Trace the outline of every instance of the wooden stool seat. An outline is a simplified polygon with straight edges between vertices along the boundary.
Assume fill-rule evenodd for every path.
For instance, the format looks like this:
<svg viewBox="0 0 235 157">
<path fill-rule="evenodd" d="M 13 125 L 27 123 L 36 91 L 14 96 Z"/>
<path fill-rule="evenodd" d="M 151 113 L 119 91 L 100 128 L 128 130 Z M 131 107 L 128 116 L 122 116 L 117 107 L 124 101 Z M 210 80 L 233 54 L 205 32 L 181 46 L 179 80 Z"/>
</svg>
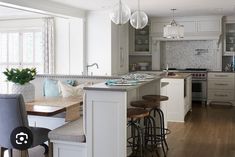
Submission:
<svg viewBox="0 0 235 157">
<path fill-rule="evenodd" d="M 130 118 L 135 119 L 139 118 L 143 118 L 147 116 L 149 116 L 149 111 L 144 109 L 138 108 L 128 108 L 127 111 L 127 117 Z"/>
<path fill-rule="evenodd" d="M 145 100 L 157 102 L 163 101 L 167 101 L 168 99 L 168 97 L 167 96 L 157 95 L 144 95 L 142 98 Z"/>
<path fill-rule="evenodd" d="M 135 107 L 147 109 L 147 108 L 150 109 L 155 108 L 159 108 L 159 103 L 153 102 L 153 101 L 139 100 L 140 101 L 135 101 L 131 102 L 130 106 L 131 105 L 133 107 Z"/>
</svg>

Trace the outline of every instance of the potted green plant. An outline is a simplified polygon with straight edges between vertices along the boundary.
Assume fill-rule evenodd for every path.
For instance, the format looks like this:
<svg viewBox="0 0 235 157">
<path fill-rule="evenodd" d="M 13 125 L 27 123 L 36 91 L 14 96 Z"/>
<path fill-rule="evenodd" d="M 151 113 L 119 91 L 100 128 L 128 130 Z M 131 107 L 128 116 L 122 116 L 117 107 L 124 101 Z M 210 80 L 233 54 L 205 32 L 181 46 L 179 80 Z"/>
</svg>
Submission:
<svg viewBox="0 0 235 157">
<path fill-rule="evenodd" d="M 3 72 L 6 76 L 7 81 L 9 81 L 14 83 L 12 86 L 12 93 L 15 94 L 22 94 L 24 98 L 25 102 L 29 102 L 33 100 L 34 100 L 35 96 L 35 89 L 34 85 L 30 83 L 30 81 L 35 79 L 36 72 L 36 68 L 28 68 L 20 69 L 16 68 L 13 68 L 9 69 L 5 69 L 7 70 Z"/>
</svg>

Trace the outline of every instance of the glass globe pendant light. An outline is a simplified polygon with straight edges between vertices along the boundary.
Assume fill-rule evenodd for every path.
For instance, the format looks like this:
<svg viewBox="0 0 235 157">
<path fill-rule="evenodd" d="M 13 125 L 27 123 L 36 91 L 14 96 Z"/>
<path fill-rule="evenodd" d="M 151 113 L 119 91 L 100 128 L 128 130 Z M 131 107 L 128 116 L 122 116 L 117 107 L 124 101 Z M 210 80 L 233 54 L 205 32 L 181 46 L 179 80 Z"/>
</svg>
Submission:
<svg viewBox="0 0 235 157">
<path fill-rule="evenodd" d="M 130 8 L 119 0 L 119 2 L 113 7 L 111 12 L 109 16 L 110 16 L 111 21 L 118 25 L 121 25 L 127 23 L 129 20 L 131 15 L 131 11 Z"/>
<path fill-rule="evenodd" d="M 136 29 L 143 29 L 148 23 L 148 17 L 146 13 L 140 10 L 140 0 L 138 0 L 138 10 L 134 12 L 131 16 L 130 21 L 131 25 Z"/>
</svg>

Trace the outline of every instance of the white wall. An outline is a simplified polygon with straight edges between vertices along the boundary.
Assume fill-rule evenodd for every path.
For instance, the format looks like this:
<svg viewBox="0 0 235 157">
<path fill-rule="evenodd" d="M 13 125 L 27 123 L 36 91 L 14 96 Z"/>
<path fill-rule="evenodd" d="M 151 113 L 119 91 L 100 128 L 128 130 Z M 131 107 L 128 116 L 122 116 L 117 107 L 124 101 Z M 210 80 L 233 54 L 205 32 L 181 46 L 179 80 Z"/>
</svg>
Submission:
<svg viewBox="0 0 235 157">
<path fill-rule="evenodd" d="M 84 30 L 83 32 L 84 27 L 83 23 L 84 23 L 82 19 L 78 19 L 72 18 L 70 20 L 70 74 L 82 74 L 83 70 L 84 59 L 83 55 L 84 51 Z"/>
<path fill-rule="evenodd" d="M 69 74 L 69 22 L 67 19 L 59 18 L 55 18 L 55 59 L 56 57 L 55 64 L 55 73 L 58 74 Z"/>
<path fill-rule="evenodd" d="M 55 42 L 56 70 L 56 74 L 70 74 L 74 75 L 78 74 L 82 74 L 83 70 L 83 20 L 78 18 L 72 18 L 68 19 L 60 18 L 55 18 Z"/>
<path fill-rule="evenodd" d="M 51 1 L 45 0 L 0 0 L 0 4 L 4 6 L 7 6 L 21 9 L 35 12 L 39 13 L 43 13 L 53 15 L 57 15 L 75 17 L 84 18 L 85 12 L 86 11 L 75 7 L 65 5 Z"/>
<path fill-rule="evenodd" d="M 32 27 L 34 28 L 43 27 L 43 20 L 41 19 L 19 19 L 17 20 L 0 20 L 0 29 L 4 29 L 4 30 L 8 29 L 25 28 L 23 29 L 28 28 L 32 28 Z"/>
<path fill-rule="evenodd" d="M 96 69 L 96 67 L 93 67 L 89 68 L 89 75 L 91 72 L 95 75 L 111 75 L 111 26 L 111 22 L 108 15 L 108 12 L 102 11 L 92 11 L 87 13 L 86 34 L 86 40 L 87 64 L 98 63 L 100 69 Z"/>
</svg>

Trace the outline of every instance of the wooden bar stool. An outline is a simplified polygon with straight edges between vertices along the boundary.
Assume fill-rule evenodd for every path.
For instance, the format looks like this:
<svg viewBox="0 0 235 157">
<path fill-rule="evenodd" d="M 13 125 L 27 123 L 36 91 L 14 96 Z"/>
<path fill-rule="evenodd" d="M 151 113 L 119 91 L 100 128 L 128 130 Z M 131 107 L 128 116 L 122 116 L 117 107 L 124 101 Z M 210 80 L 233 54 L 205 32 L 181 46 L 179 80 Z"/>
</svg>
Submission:
<svg viewBox="0 0 235 157">
<path fill-rule="evenodd" d="M 157 95 L 144 95 L 142 98 L 142 99 L 150 101 L 158 102 L 163 101 L 167 101 L 169 98 L 167 96 Z"/>
<path fill-rule="evenodd" d="M 145 117 L 149 116 L 149 111 L 144 109 L 138 108 L 128 108 L 127 111 L 127 117 L 128 119 L 127 128 L 131 127 L 131 136 L 127 138 L 127 147 L 131 147 L 133 153 L 138 153 L 136 152 L 140 151 L 140 156 L 143 157 L 143 133 L 142 129 L 140 125 L 140 120 L 145 118 Z"/>
<path fill-rule="evenodd" d="M 154 109 L 154 113 L 156 110 L 160 117 L 160 124 L 162 123 L 161 127 L 162 127 L 160 136 L 163 136 L 160 138 L 162 138 L 167 149 L 168 150 L 169 148 L 165 138 L 167 134 L 170 134 L 170 130 L 165 128 L 164 118 L 164 114 L 160 108 L 160 105 L 159 108 L 155 110 Z M 161 101 L 167 101 L 169 98 L 167 96 L 159 95 L 144 95 L 142 98 L 145 100 L 149 101 L 154 102 L 159 105 Z"/>
<path fill-rule="evenodd" d="M 140 101 L 135 101 L 131 102 L 131 106 L 136 107 L 142 108 L 145 109 L 149 109 L 150 114 L 151 113 L 153 112 L 153 117 L 151 116 L 149 116 L 151 120 L 152 123 L 151 123 L 153 131 L 150 131 L 150 134 L 152 135 L 147 135 L 148 137 L 144 139 L 146 140 L 145 143 L 147 143 L 150 141 L 154 140 L 155 147 L 157 144 L 161 144 L 162 149 L 164 154 L 164 156 L 166 156 L 166 152 L 164 147 L 164 143 L 168 151 L 168 149 L 169 149 L 167 144 L 165 136 L 170 133 L 170 130 L 166 129 L 165 130 L 164 121 L 164 115 L 161 109 L 160 108 L 160 101 L 156 101 L 150 100 L 152 101 L 144 100 L 138 100 Z M 159 116 L 159 123 L 160 127 L 156 126 L 156 123 L 154 117 L 155 117 L 157 112 Z M 161 100 L 166 100 L 169 98 L 165 97 L 158 97 L 163 99 Z M 160 133 L 157 133 L 158 130 L 160 130 Z M 159 155 L 157 151 L 156 149 L 156 153 Z M 155 137 L 153 138 L 148 138 L 150 137 Z M 160 100 L 159 98 L 158 100 Z M 152 146 L 152 143 L 151 144 Z"/>
</svg>

